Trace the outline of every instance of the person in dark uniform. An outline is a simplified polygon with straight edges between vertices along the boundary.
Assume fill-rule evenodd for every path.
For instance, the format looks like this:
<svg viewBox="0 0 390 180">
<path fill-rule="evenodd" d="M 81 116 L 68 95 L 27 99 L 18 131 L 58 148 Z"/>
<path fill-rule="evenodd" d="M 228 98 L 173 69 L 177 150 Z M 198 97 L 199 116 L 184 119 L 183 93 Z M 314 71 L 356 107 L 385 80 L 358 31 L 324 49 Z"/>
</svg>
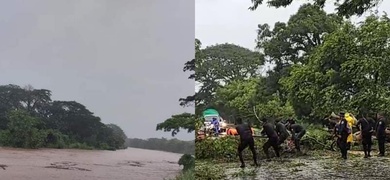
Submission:
<svg viewBox="0 0 390 180">
<path fill-rule="evenodd" d="M 268 161 L 269 159 L 270 161 L 269 151 L 268 151 L 270 147 L 273 147 L 277 157 L 280 157 L 278 144 L 279 140 L 278 136 L 274 128 L 273 123 L 272 125 L 269 121 L 268 123 L 266 118 L 264 118 L 262 119 L 263 125 L 263 129 L 261 133 L 266 135 L 268 138 L 267 142 L 263 145 L 263 150 L 266 155 Z"/>
<path fill-rule="evenodd" d="M 240 142 L 238 148 L 238 153 L 241 164 L 241 166 L 239 167 L 244 168 L 245 166 L 245 164 L 242 155 L 242 151 L 249 146 L 250 150 L 251 150 L 253 155 L 253 159 L 255 166 L 258 166 L 257 159 L 257 155 L 256 155 L 254 139 L 252 135 L 252 129 L 250 125 L 248 124 L 243 124 L 242 120 L 243 119 L 239 118 L 237 120 L 238 125 L 236 127 L 237 132 L 240 137 Z"/>
<path fill-rule="evenodd" d="M 288 129 L 291 131 L 292 135 L 292 139 L 294 142 L 295 147 L 299 153 L 300 151 L 301 153 L 300 145 L 300 141 L 302 137 L 306 134 L 306 131 L 303 126 L 299 125 L 300 124 L 295 124 L 295 122 L 292 123 L 294 124 L 288 124 Z"/>
<path fill-rule="evenodd" d="M 345 118 L 344 113 L 340 113 L 339 118 L 340 118 L 340 122 L 338 130 L 338 138 L 337 140 L 341 153 L 343 159 L 347 159 L 347 139 L 349 135 L 351 132 L 348 126 L 348 123 Z"/>
<path fill-rule="evenodd" d="M 334 126 L 333 133 L 334 137 L 338 137 L 339 139 L 339 134 L 338 136 L 339 132 L 340 124 L 340 120 L 339 118 Z M 340 143 L 337 138 L 337 143 L 336 143 L 338 148 L 341 149 Z"/>
<path fill-rule="evenodd" d="M 383 156 L 385 155 L 385 151 L 386 133 L 386 128 L 385 119 L 382 112 L 377 115 L 378 122 L 377 120 L 376 129 L 376 135 L 378 142 L 379 153 L 378 156 Z"/>
<path fill-rule="evenodd" d="M 279 146 L 288 138 L 289 134 L 286 128 L 285 123 L 284 125 L 281 121 L 277 121 L 276 126 L 275 124 L 275 129 L 277 133 L 279 138 L 278 145 Z"/>
<path fill-rule="evenodd" d="M 366 158 L 371 157 L 370 152 L 371 152 L 372 138 L 373 128 L 371 119 L 367 119 L 363 117 L 362 119 L 361 117 L 357 123 L 357 126 L 361 133 L 363 149 L 364 151 L 364 158 Z"/>
</svg>

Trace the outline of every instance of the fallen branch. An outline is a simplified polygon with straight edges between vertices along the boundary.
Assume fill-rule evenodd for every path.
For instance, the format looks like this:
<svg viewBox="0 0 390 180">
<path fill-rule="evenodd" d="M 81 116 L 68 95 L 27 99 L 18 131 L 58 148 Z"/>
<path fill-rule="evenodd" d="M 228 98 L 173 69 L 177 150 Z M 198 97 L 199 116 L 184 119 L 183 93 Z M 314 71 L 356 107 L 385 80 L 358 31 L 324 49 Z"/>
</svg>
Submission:
<svg viewBox="0 0 390 180">
<path fill-rule="evenodd" d="M 253 105 L 253 111 L 256 118 L 260 123 L 262 123 L 260 119 L 257 114 L 256 109 L 255 105 L 254 107 Z"/>
</svg>

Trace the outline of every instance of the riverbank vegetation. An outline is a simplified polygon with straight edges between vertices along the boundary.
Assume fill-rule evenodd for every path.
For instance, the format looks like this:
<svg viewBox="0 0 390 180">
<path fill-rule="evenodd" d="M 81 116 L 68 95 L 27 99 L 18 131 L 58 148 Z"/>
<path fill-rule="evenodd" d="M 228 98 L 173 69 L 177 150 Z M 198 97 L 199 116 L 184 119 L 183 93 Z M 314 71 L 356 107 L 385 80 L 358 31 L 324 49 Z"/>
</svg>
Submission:
<svg viewBox="0 0 390 180">
<path fill-rule="evenodd" d="M 128 138 L 125 143 L 126 147 L 130 147 L 137 148 L 155 150 L 163 151 L 182 154 L 189 154 L 193 155 L 195 151 L 195 148 L 194 141 L 185 141 L 179 140 L 175 138 L 171 139 L 161 138 L 151 138 L 144 140 L 145 139 L 132 138 Z"/>
<path fill-rule="evenodd" d="M 115 150 L 125 148 L 124 143 L 127 137 L 121 128 L 114 124 L 106 124 L 102 123 L 100 118 L 96 116 L 83 105 L 74 101 L 56 101 L 51 99 L 51 91 L 46 89 L 35 89 L 30 85 L 23 88 L 17 85 L 0 85 L 0 145 L 21 148 L 40 148 L 44 147 L 53 148 L 70 148 L 93 149 Z"/>
</svg>

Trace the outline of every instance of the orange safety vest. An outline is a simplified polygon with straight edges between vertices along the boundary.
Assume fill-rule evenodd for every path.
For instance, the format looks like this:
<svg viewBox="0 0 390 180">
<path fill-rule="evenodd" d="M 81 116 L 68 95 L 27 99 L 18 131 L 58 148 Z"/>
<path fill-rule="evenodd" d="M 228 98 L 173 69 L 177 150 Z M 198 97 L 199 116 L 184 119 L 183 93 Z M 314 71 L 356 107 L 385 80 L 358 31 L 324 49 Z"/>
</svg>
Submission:
<svg viewBox="0 0 390 180">
<path fill-rule="evenodd" d="M 227 131 L 227 135 L 238 135 L 238 133 L 236 129 L 234 128 L 229 128 Z M 252 134 L 254 134 L 254 130 L 255 129 L 251 128 Z"/>
</svg>

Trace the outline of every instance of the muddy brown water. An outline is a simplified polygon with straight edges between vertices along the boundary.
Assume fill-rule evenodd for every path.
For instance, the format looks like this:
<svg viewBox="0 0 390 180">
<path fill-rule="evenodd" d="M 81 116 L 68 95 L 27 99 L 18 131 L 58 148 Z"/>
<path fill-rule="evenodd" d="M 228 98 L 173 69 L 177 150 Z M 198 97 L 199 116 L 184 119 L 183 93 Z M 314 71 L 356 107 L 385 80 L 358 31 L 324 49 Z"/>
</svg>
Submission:
<svg viewBox="0 0 390 180">
<path fill-rule="evenodd" d="M 123 180 L 159 180 L 172 178 L 179 173 L 181 168 L 177 163 L 182 154 L 130 148 L 124 150 L 110 151 L 87 150 L 65 149 L 42 149 L 34 150 L 7 148 L 0 148 L 0 179 L 9 180 L 52 180 Z"/>
</svg>

